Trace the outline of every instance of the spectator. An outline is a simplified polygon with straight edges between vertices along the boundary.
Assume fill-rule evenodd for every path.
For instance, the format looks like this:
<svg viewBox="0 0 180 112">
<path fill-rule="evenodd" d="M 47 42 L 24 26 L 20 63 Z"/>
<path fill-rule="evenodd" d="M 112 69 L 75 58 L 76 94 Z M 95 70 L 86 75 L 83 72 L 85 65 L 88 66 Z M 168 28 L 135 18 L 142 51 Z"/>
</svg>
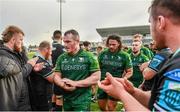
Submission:
<svg viewBox="0 0 180 112">
<path fill-rule="evenodd" d="M 17 110 L 29 110 L 31 109 L 29 103 L 29 98 L 27 94 L 28 93 L 27 89 L 26 80 L 25 80 L 31 71 L 33 66 L 35 66 L 37 59 L 33 59 L 28 61 L 28 62 L 25 61 L 21 54 L 24 35 L 23 31 L 19 28 L 15 26 L 9 26 L 3 31 L 2 35 L 2 39 L 4 44 L 1 46 L 0 47 L 0 62 L 1 60 L 0 65 L 0 92 L 1 96 L 0 101 L 0 109 L 1 111 L 6 110 L 6 111 Z"/>
<path fill-rule="evenodd" d="M 91 49 L 91 43 L 88 41 L 84 41 L 83 44 L 84 48 L 86 51 L 90 51 Z"/>
</svg>

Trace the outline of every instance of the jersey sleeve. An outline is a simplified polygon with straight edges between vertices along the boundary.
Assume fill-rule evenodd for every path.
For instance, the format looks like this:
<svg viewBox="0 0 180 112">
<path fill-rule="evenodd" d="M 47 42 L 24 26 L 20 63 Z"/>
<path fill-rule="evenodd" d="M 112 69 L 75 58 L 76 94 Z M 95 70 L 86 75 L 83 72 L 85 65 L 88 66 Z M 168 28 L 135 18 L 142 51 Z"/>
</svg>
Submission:
<svg viewBox="0 0 180 112">
<path fill-rule="evenodd" d="M 158 54 L 154 56 L 150 63 L 148 67 L 157 72 L 159 71 L 159 70 L 162 66 L 165 60 L 166 59 L 162 56 Z"/>
<path fill-rule="evenodd" d="M 38 72 L 38 74 L 45 78 L 52 74 L 53 72 L 52 67 L 45 65 L 44 65 L 42 70 Z"/>
<path fill-rule="evenodd" d="M 132 61 L 130 55 L 126 53 L 125 56 L 126 56 L 125 61 L 125 68 L 127 69 L 132 68 Z"/>
<path fill-rule="evenodd" d="M 149 60 L 149 58 L 148 57 L 144 55 L 144 62 L 148 62 Z"/>
<path fill-rule="evenodd" d="M 146 47 L 142 47 L 141 50 L 141 52 L 145 55 L 150 59 L 152 59 L 151 55 L 151 51 L 147 48 Z"/>
<path fill-rule="evenodd" d="M 90 66 L 89 69 L 90 72 L 94 72 L 100 70 L 99 68 L 99 64 L 97 60 L 93 54 L 90 54 L 89 57 Z"/>
</svg>

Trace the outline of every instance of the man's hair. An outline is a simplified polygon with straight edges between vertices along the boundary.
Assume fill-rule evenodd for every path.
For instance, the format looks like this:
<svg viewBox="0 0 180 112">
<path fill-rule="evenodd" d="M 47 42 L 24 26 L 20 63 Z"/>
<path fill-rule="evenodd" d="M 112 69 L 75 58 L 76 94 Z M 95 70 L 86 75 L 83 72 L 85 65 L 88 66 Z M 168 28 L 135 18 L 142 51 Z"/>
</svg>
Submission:
<svg viewBox="0 0 180 112">
<path fill-rule="evenodd" d="M 3 32 L 2 35 L 2 39 L 4 43 L 6 43 L 10 41 L 14 34 L 19 33 L 21 33 L 24 37 L 24 33 L 19 27 L 11 25 L 12 26 L 8 26 Z"/>
<path fill-rule="evenodd" d="M 142 43 L 142 41 L 140 40 L 133 40 L 133 42 L 140 42 L 141 45 Z"/>
<path fill-rule="evenodd" d="M 83 45 L 87 47 L 88 46 L 92 44 L 88 41 L 85 41 L 84 40 Z"/>
<path fill-rule="evenodd" d="M 39 45 L 39 50 L 42 50 L 46 48 L 50 48 L 51 44 L 50 46 L 50 42 L 46 41 L 42 41 Z"/>
<path fill-rule="evenodd" d="M 153 17 L 154 20 L 157 20 L 158 15 L 163 15 L 161 16 L 169 17 L 175 25 L 176 24 L 180 24 L 180 0 L 154 0 L 152 3 L 152 4 L 149 9 L 150 12 L 152 17 Z"/>
<path fill-rule="evenodd" d="M 135 34 L 134 36 L 133 34 L 133 41 L 137 41 L 135 39 L 139 38 L 140 40 L 141 41 L 142 41 L 143 35 L 139 34 Z"/>
<path fill-rule="evenodd" d="M 60 34 L 62 37 L 62 34 L 60 30 L 55 30 L 53 34 L 53 39 L 59 39 L 60 37 L 55 36 L 58 34 Z"/>
<path fill-rule="evenodd" d="M 73 35 L 73 39 L 76 40 L 80 39 L 79 38 L 79 35 L 77 31 L 73 29 L 69 30 L 64 33 L 64 36 L 68 36 L 66 35 L 71 34 Z"/>
<path fill-rule="evenodd" d="M 122 46 L 121 37 L 119 35 L 113 34 L 114 35 L 109 35 L 106 42 L 106 46 L 108 46 L 110 38 L 112 40 L 116 40 L 119 44 L 119 50 L 121 50 Z"/>
<path fill-rule="evenodd" d="M 103 47 L 102 46 L 98 46 L 97 49 L 103 49 Z"/>
</svg>

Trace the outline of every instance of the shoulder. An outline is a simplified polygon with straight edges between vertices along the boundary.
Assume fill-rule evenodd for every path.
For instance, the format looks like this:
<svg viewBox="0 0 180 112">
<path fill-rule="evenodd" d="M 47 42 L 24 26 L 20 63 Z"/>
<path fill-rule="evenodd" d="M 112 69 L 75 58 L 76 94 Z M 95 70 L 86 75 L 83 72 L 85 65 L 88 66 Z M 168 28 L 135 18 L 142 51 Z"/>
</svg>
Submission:
<svg viewBox="0 0 180 112">
<path fill-rule="evenodd" d="M 58 61 L 67 57 L 68 55 L 66 51 L 65 53 L 61 54 L 57 59 L 57 61 Z"/>
<path fill-rule="evenodd" d="M 169 58 L 172 53 L 173 52 L 169 49 L 163 49 L 157 53 L 155 54 L 158 55 L 164 58 Z"/>
<path fill-rule="evenodd" d="M 53 52 L 55 50 L 64 50 L 64 46 L 60 44 L 56 43 L 57 44 L 53 44 L 53 50 L 52 48 Z"/>
<path fill-rule="evenodd" d="M 4 48 L 0 48 L 0 56 L 4 56 L 15 61 L 17 61 L 17 58 L 19 58 L 17 54 L 14 52 L 13 52 L 9 49 L 5 47 Z"/>
<path fill-rule="evenodd" d="M 94 57 L 95 55 L 91 52 L 83 50 L 82 50 L 79 55 L 79 56 L 88 57 Z"/>
<path fill-rule="evenodd" d="M 118 53 L 118 54 L 123 56 L 126 57 L 130 57 L 130 54 L 122 50 L 121 49 Z"/>
<path fill-rule="evenodd" d="M 106 49 L 102 51 L 99 55 L 102 55 L 108 53 L 108 49 Z"/>
<path fill-rule="evenodd" d="M 141 57 L 145 59 L 148 59 L 149 61 L 149 59 L 145 54 L 141 53 Z"/>
<path fill-rule="evenodd" d="M 148 50 L 148 51 L 150 50 L 146 47 L 142 46 L 141 49 L 142 50 Z"/>
<path fill-rule="evenodd" d="M 21 71 L 22 70 L 18 67 L 20 66 L 17 66 L 16 62 L 12 59 L 11 59 L 6 56 L 0 56 L 0 67 L 1 65 L 0 69 L 0 73 L 5 74 L 16 74 L 16 73 Z"/>
</svg>

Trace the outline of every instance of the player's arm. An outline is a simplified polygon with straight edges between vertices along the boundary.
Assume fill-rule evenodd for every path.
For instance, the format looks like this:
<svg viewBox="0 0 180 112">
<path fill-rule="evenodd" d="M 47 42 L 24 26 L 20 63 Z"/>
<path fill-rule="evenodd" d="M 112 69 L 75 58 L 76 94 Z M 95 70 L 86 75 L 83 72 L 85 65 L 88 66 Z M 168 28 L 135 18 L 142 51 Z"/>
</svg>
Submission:
<svg viewBox="0 0 180 112">
<path fill-rule="evenodd" d="M 76 87 L 86 87 L 90 86 L 94 84 L 97 84 L 97 81 L 100 80 L 100 71 L 95 71 L 97 72 L 93 72 L 90 76 L 83 80 L 76 81 Z"/>
<path fill-rule="evenodd" d="M 74 91 L 76 89 L 75 85 L 73 85 L 69 84 L 65 81 L 66 80 L 61 77 L 61 73 L 59 72 L 55 72 L 53 73 L 54 77 L 54 80 L 53 80 L 56 85 L 62 88 L 66 91 Z"/>
<path fill-rule="evenodd" d="M 145 99 L 146 97 L 147 99 L 148 95 L 140 92 L 139 90 L 136 94 L 139 95 L 137 98 L 132 96 L 128 93 L 124 91 L 121 91 L 120 89 L 119 96 L 119 97 L 123 103 L 126 110 L 129 111 L 149 111 L 147 107 L 147 103 L 146 105 L 145 103 L 150 100 Z"/>
<path fill-rule="evenodd" d="M 61 73 L 59 72 L 54 72 L 53 75 L 53 80 L 55 84 L 62 88 L 64 88 L 65 84 L 63 80 L 62 81 Z"/>
<path fill-rule="evenodd" d="M 129 54 L 126 54 L 125 63 L 125 68 L 123 77 L 126 77 L 127 79 L 131 77 L 133 74 L 133 70 L 132 61 Z"/>
<path fill-rule="evenodd" d="M 49 81 L 50 83 L 54 83 L 54 74 L 52 72 L 52 74 L 46 77 L 45 79 Z"/>
<path fill-rule="evenodd" d="M 146 107 L 148 108 L 148 104 L 150 99 L 151 93 L 151 91 L 142 91 L 141 89 L 135 88 L 135 92 L 131 95 L 134 96 L 135 100 L 136 99 L 142 104 Z"/>
<path fill-rule="evenodd" d="M 86 79 L 75 81 L 68 79 L 64 79 L 63 81 L 67 84 L 77 87 L 86 87 L 90 86 L 94 84 L 97 84 L 98 80 L 100 80 L 100 71 L 95 71 L 97 72 L 94 72 L 88 77 Z"/>
<path fill-rule="evenodd" d="M 142 90 L 137 88 L 133 86 L 132 82 L 129 81 L 125 78 L 115 78 L 116 80 L 117 81 L 123 84 L 124 87 L 126 91 L 130 94 L 137 100 L 146 107 L 148 107 L 149 99 L 150 101 L 151 92 L 149 91 L 142 91 Z"/>
<path fill-rule="evenodd" d="M 148 67 L 147 69 L 146 67 L 142 73 L 143 73 L 143 76 L 145 80 L 149 80 L 153 78 L 156 74 L 157 72 Z"/>
</svg>

